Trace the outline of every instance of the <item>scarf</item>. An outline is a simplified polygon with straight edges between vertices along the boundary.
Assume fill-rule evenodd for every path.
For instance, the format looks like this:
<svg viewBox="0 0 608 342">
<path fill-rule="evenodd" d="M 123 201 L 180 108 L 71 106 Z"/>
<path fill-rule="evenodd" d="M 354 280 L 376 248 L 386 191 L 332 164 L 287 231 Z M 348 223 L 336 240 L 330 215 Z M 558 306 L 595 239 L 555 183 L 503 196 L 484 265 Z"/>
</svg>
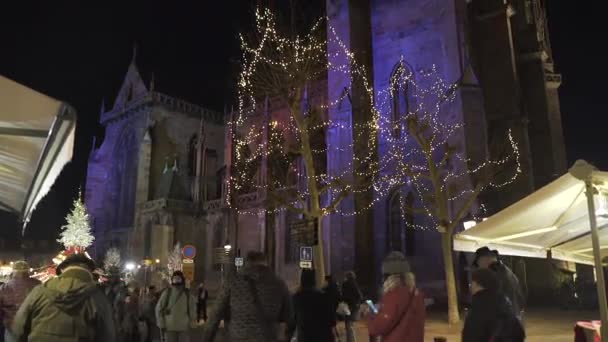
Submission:
<svg viewBox="0 0 608 342">
<path fill-rule="evenodd" d="M 397 274 L 395 274 L 387 277 L 383 284 L 383 293 L 385 294 L 398 287 L 403 286 L 403 281 L 401 275 Z"/>
</svg>

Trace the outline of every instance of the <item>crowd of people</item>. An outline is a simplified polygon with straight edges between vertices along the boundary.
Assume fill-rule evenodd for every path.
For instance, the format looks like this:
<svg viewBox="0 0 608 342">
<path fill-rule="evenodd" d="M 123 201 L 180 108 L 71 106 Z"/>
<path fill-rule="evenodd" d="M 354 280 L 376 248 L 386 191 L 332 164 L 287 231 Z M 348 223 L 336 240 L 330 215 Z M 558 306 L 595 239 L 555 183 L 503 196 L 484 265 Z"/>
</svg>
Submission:
<svg viewBox="0 0 608 342">
<path fill-rule="evenodd" d="M 259 252 L 250 252 L 246 259 L 246 266 L 239 272 L 232 274 L 222 286 L 211 312 L 207 315 L 208 290 L 201 284 L 196 290 L 188 290 L 183 272 L 174 272 L 166 289 L 158 292 L 154 286 L 141 290 L 126 285 L 118 278 L 111 278 L 103 284 L 99 284 L 94 261 L 81 254 L 72 255 L 57 267 L 57 276 L 43 284 L 29 277 L 29 266 L 23 260 L 14 264 L 12 280 L 0 286 L 0 312 L 4 330 L 3 341 L 64 341 L 179 342 L 190 341 L 193 329 L 202 330 L 202 341 L 267 342 L 297 341 L 302 342 L 356 342 L 354 323 L 358 320 L 366 321 L 370 337 L 386 342 L 401 341 L 424 342 L 426 307 L 423 293 L 416 285 L 416 278 L 402 252 L 392 252 L 382 262 L 383 281 L 377 304 L 365 299 L 358 285 L 355 273 L 347 272 L 341 285 L 331 276 L 326 276 L 323 288 L 318 288 L 314 270 L 302 269 L 299 290 L 294 294 L 290 293 L 284 281 L 277 276 L 268 265 L 265 255 Z M 524 341 L 525 336 L 522 323 L 524 300 L 517 278 L 509 268 L 500 261 L 498 253 L 487 248 L 477 250 L 471 282 L 472 303 L 467 315 L 462 333 L 462 342 Z M 345 334 L 339 334 L 337 327 L 342 321 Z"/>
</svg>

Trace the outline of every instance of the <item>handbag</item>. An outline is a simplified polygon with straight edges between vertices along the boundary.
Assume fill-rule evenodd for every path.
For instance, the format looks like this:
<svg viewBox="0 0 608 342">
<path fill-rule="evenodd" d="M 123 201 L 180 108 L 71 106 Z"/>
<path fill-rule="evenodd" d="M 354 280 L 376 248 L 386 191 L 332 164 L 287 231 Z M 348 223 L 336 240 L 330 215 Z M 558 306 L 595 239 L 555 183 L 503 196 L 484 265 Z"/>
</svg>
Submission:
<svg viewBox="0 0 608 342">
<path fill-rule="evenodd" d="M 340 302 L 336 310 L 336 314 L 340 316 L 346 317 L 351 315 L 350 309 L 347 303 L 345 302 Z"/>
</svg>

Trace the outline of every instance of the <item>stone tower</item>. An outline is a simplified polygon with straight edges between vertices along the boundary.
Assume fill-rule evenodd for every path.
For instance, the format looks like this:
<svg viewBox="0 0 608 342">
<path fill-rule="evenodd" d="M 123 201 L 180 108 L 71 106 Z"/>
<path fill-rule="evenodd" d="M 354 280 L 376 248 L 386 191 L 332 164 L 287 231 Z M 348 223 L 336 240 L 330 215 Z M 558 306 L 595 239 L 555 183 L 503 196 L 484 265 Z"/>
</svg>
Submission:
<svg viewBox="0 0 608 342">
<path fill-rule="evenodd" d="M 557 89 L 560 78 L 554 69 L 546 26 L 545 8 L 542 0 L 375 0 L 364 1 L 344 0 L 327 0 L 327 12 L 330 22 L 341 39 L 369 69 L 376 89 L 386 88 L 395 67 L 402 56 L 406 66 L 414 74 L 435 65 L 439 73 L 446 81 L 460 84 L 459 92 L 448 120 L 465 124 L 462 141 L 467 157 L 479 161 L 498 156 L 503 149 L 506 132 L 511 130 L 520 148 L 522 175 L 500 196 L 490 194 L 483 199 L 491 210 L 502 209 L 566 171 L 565 154 Z M 408 189 L 398 189 L 374 206 L 372 224 L 365 218 L 331 216 L 332 242 L 341 242 L 329 252 L 332 271 L 350 269 L 363 270 L 369 267 L 370 257 L 376 270 L 382 258 L 392 248 L 389 235 L 394 223 L 391 203 L 401 196 L 410 197 Z M 419 258 L 425 260 L 425 282 L 443 278 L 440 260 L 437 232 L 403 232 L 399 247 L 410 257 L 415 268 Z M 345 148 L 329 157 L 329 172 L 339 173 L 352 159 L 352 152 L 347 149 L 353 144 L 352 136 L 333 136 L 329 133 L 328 141 Z M 361 120 L 355 102 L 344 103 L 329 112 L 332 120 L 349 123 Z M 328 76 L 328 99 L 338 98 L 351 81 L 347 75 L 331 71 Z M 342 210 L 348 211 L 357 206 L 357 197 L 344 201 Z M 328 55 L 340 47 L 328 44 Z M 382 156 L 384 142 L 380 139 L 378 154 Z M 390 112 L 391 108 L 379 108 L 384 113 Z M 373 237 L 374 244 L 368 243 L 369 235 Z M 372 55 L 366 55 L 371 46 Z M 330 61 L 339 64 L 345 61 Z"/>
</svg>

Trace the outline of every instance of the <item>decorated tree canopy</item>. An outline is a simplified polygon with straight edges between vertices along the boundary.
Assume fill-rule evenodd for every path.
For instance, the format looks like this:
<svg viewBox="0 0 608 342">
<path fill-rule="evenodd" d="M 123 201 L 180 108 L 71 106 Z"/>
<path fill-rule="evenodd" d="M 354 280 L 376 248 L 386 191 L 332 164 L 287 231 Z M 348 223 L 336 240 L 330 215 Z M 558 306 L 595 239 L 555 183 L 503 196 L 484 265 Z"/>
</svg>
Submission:
<svg viewBox="0 0 608 342">
<path fill-rule="evenodd" d="M 174 247 L 172 251 L 169 255 L 168 258 L 167 268 L 167 272 L 166 276 L 169 280 L 174 271 L 182 270 L 182 248 L 180 243 L 178 242 Z"/>
<path fill-rule="evenodd" d="M 80 195 L 74 202 L 74 206 L 70 214 L 66 217 L 67 223 L 66 225 L 62 226 L 62 231 L 58 240 L 63 244 L 66 250 L 83 250 L 90 246 L 94 242 L 94 237 L 91 233 L 91 228 L 87 211 Z"/>
<path fill-rule="evenodd" d="M 109 273 L 111 273 L 114 271 L 119 269 L 121 261 L 121 257 L 120 252 L 118 249 L 113 247 L 107 250 L 104 260 L 104 270 Z"/>
</svg>

